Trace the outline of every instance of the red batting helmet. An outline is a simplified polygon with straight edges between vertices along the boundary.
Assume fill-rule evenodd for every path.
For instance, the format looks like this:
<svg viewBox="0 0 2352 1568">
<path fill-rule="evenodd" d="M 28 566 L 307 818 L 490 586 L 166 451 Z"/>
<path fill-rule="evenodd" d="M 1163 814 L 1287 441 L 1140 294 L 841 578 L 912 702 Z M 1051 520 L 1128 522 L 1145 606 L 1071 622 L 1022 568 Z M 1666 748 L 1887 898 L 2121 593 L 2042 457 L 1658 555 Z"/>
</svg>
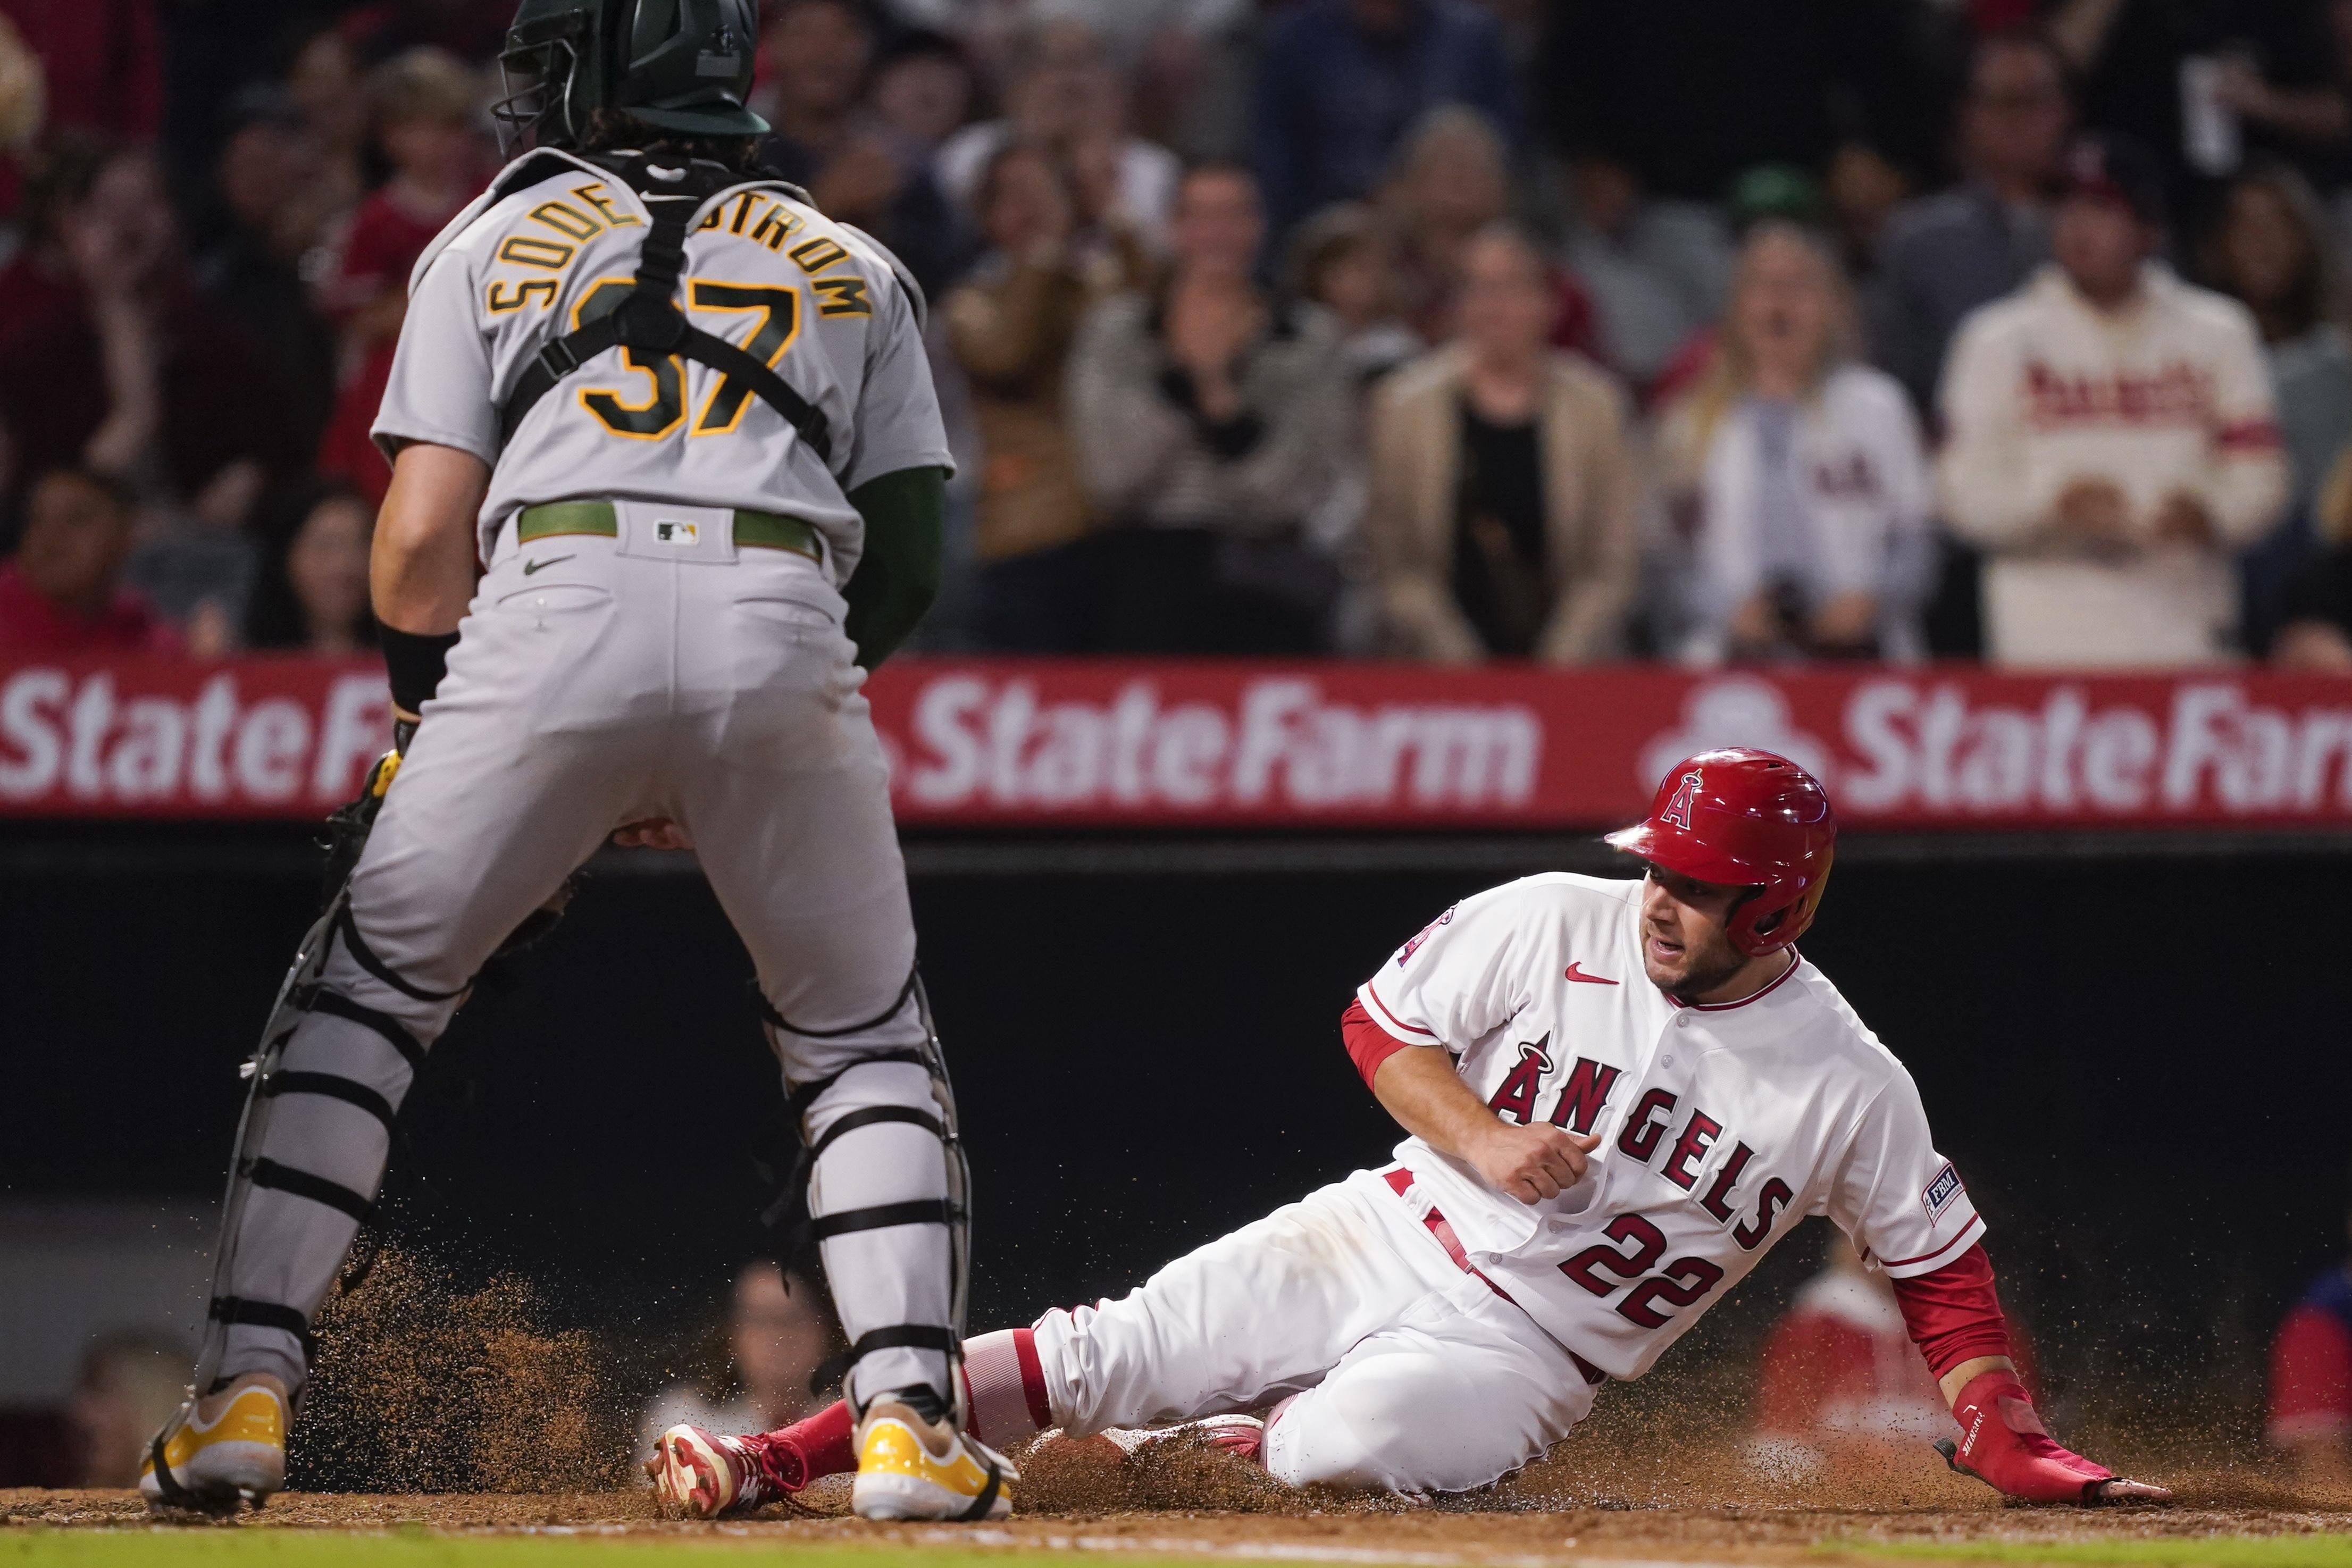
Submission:
<svg viewBox="0 0 2352 1568">
<path fill-rule="evenodd" d="M 1737 904 L 1727 930 L 1733 946 L 1751 956 L 1777 951 L 1797 941 L 1812 920 L 1832 866 L 1836 830 L 1834 812 L 1822 786 L 1802 769 L 1777 754 L 1737 747 L 1702 752 L 1675 766 L 1660 783 L 1646 820 L 1608 836 L 1606 842 L 1671 871 L 1707 883 L 1754 888 L 1757 893 Z"/>
</svg>

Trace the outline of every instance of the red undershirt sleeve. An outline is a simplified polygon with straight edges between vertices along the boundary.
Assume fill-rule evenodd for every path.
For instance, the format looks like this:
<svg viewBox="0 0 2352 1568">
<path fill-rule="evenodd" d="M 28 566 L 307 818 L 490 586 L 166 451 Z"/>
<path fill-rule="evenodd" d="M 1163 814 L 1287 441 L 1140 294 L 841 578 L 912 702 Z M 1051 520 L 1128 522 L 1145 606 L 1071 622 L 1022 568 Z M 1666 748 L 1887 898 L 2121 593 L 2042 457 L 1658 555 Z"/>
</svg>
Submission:
<svg viewBox="0 0 2352 1568">
<path fill-rule="evenodd" d="M 1937 1379 L 1961 1363 L 1981 1356 L 2009 1356 L 2008 1326 L 2000 1305 L 1989 1259 L 1979 1242 L 1940 1270 L 1891 1281 L 1909 1333 Z"/>
<path fill-rule="evenodd" d="M 1341 1015 L 1340 1021 L 1344 1045 L 1367 1086 L 1370 1088 L 1380 1065 L 1397 1051 L 1407 1048 L 1407 1043 L 1388 1031 L 1371 1019 L 1359 999 L 1352 999 Z"/>
</svg>

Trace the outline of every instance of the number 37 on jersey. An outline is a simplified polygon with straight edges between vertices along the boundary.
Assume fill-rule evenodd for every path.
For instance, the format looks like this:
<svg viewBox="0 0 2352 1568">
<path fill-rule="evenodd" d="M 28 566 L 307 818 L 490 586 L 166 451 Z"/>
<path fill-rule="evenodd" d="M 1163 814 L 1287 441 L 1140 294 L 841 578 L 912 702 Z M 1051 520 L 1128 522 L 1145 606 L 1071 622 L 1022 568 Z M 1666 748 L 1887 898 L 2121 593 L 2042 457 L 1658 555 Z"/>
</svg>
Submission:
<svg viewBox="0 0 2352 1568">
<path fill-rule="evenodd" d="M 772 276 L 734 280 L 697 277 L 683 281 L 681 305 L 704 329 L 728 338 L 773 370 L 791 352 L 811 308 L 820 319 L 872 315 L 867 280 L 850 266 L 850 252 L 828 235 L 803 236 L 801 215 L 770 193 L 747 190 L 716 206 L 693 231 L 698 235 L 715 230 L 790 260 L 796 277 L 777 282 L 773 263 L 755 269 Z M 491 317 L 550 308 L 583 249 L 611 230 L 642 225 L 642 220 L 615 207 L 603 183 L 590 181 L 571 191 L 571 198 L 541 201 L 498 246 L 483 304 Z M 612 434 L 649 442 L 666 439 L 688 422 L 688 372 L 680 357 L 624 349 L 624 364 L 640 379 L 631 385 L 583 385 L 572 395 Z M 711 376 L 712 384 L 691 413 L 690 435 L 725 435 L 736 430 L 754 395 L 749 387 L 725 376 Z M 634 287 L 634 271 L 598 277 L 576 293 L 565 329 L 575 329 L 616 309 Z"/>
</svg>

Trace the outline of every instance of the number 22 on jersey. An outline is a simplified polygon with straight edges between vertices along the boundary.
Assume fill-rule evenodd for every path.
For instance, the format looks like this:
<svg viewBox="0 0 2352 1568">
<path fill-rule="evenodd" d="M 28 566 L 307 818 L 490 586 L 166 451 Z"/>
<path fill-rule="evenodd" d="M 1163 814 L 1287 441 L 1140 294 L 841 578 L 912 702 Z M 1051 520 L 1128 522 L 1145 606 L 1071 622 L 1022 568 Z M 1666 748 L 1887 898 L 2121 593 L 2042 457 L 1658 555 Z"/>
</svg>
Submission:
<svg viewBox="0 0 2352 1568">
<path fill-rule="evenodd" d="M 685 370 L 680 357 L 624 349 L 625 364 L 647 380 L 644 401 L 630 402 L 619 388 L 585 388 L 576 393 L 580 405 L 614 434 L 639 440 L 660 440 L 670 434 L 686 416 Z M 800 327 L 800 296 L 792 286 L 754 286 L 696 279 L 689 281 L 688 308 L 698 313 L 750 313 L 757 319 L 743 350 L 772 369 L 793 344 Z M 704 402 L 690 432 L 694 436 L 734 432 L 753 395 L 751 388 L 722 376 Z M 634 278 L 616 277 L 600 279 L 583 296 L 573 313 L 574 329 L 614 311 L 634 288 Z"/>
</svg>

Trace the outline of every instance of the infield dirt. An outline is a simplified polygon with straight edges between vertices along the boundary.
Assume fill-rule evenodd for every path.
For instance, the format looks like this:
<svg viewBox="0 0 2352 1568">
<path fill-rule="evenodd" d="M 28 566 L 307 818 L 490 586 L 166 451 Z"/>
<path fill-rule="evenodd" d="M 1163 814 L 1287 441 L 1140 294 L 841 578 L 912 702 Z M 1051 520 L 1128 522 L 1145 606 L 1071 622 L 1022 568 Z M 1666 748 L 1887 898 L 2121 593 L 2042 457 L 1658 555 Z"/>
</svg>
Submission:
<svg viewBox="0 0 2352 1568">
<path fill-rule="evenodd" d="M 714 1524 L 658 1518 L 649 1492 L 630 1485 L 631 1418 L 660 1366 L 621 1376 L 629 1356 L 560 1322 L 531 1289 L 508 1278 L 468 1289 L 415 1256 L 387 1251 L 365 1288 L 331 1304 L 320 1327 L 326 1346 L 296 1441 L 296 1475 L 379 1490 L 289 1492 L 234 1521 L 241 1529 L 527 1532 L 772 1539 L 777 1542 L 1086 1550 L 1168 1556 L 1297 1558 L 1415 1568 L 1530 1568 L 1634 1559 L 1781 1563 L 1849 1545 L 1895 1549 L 1993 1541 L 2024 1543 L 2352 1532 L 2352 1488 L 2295 1486 L 2242 1435 L 2214 1437 L 2215 1423 L 2104 1420 L 2085 1447 L 2124 1472 L 2174 1488 L 2172 1506 L 2085 1510 L 2006 1507 L 1987 1487 L 1948 1471 L 1922 1441 L 1850 1449 L 1811 1476 L 1764 1467 L 1731 1434 L 1748 1429 L 1723 1362 L 1701 1360 L 1638 1385 L 1612 1386 L 1591 1420 L 1544 1459 L 1481 1493 L 1425 1502 L 1290 1490 L 1232 1457 L 1179 1439 L 1123 1458 L 1097 1444 L 1041 1447 L 1024 1454 L 1019 1517 L 986 1527 L 867 1525 L 845 1516 L 846 1478 L 819 1483 L 801 1502 Z M 0 1526 L 146 1527 L 151 1516 L 130 1491 L 0 1490 Z"/>
<path fill-rule="evenodd" d="M 234 1524 L 242 1529 L 385 1530 L 740 1537 L 803 1543 L 1033 1548 L 1172 1555 L 1284 1557 L 1422 1568 L 1505 1563 L 1510 1568 L 1629 1560 L 1787 1563 L 1849 1545 L 1888 1549 L 1996 1540 L 2017 1543 L 2352 1532 L 2352 1496 L 2306 1496 L 2238 1468 L 2166 1477 L 2180 1494 L 2173 1506 L 2084 1510 L 2006 1507 L 1976 1483 L 1916 1464 L 1909 1476 L 1850 1469 L 1805 1489 L 1760 1489 L 1734 1448 L 1709 1458 L 1687 1451 L 1617 1464 L 1571 1439 L 1549 1458 L 1487 1493 L 1427 1503 L 1286 1491 L 1228 1456 L 1172 1443 L 1122 1462 L 1086 1451 L 1028 1454 L 1020 1517 L 986 1527 L 868 1525 L 844 1516 L 846 1487 L 839 1477 L 813 1490 L 803 1509 L 782 1504 L 717 1524 L 665 1520 L 639 1490 L 532 1493 L 284 1494 Z M 146 1526 L 150 1518 L 135 1495 L 118 1491 L 0 1491 L 0 1521 L 70 1528 Z"/>
</svg>

